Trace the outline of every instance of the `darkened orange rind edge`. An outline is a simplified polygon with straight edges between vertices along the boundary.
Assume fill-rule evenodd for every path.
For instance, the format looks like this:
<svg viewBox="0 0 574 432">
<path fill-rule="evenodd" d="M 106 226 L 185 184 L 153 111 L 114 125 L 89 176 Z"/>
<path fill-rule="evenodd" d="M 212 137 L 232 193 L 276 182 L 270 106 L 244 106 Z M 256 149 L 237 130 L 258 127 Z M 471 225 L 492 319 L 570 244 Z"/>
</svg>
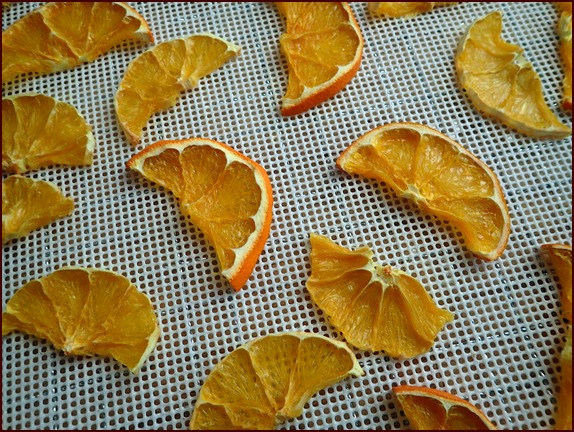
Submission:
<svg viewBox="0 0 574 432">
<path fill-rule="evenodd" d="M 441 399 L 451 403 L 465 407 L 475 414 L 479 416 L 489 430 L 497 430 L 496 426 L 486 417 L 484 413 L 472 404 L 467 401 L 448 392 L 427 387 L 419 386 L 402 385 L 391 387 L 396 396 L 403 395 L 414 395 L 419 396 L 423 395 L 433 399 Z"/>
<path fill-rule="evenodd" d="M 285 108 L 281 107 L 281 114 L 285 116 L 290 116 L 300 114 L 331 98 L 344 88 L 352 79 L 356 74 L 360 67 L 364 45 L 364 40 L 360 28 L 348 3 L 342 2 L 343 7 L 348 13 L 352 27 L 354 28 L 359 38 L 359 45 L 358 50 L 360 54 L 351 69 L 350 69 L 335 82 L 321 91 L 314 93 L 302 100 L 298 104 Z"/>
<path fill-rule="evenodd" d="M 411 122 L 396 122 L 377 127 L 365 133 L 348 146 L 340 155 L 336 161 L 337 168 L 344 172 L 348 172 L 341 166 L 343 159 L 347 158 L 346 154 L 360 144 L 367 136 L 386 129 L 393 129 L 399 126 L 410 128 L 419 131 L 419 129 L 426 129 L 442 137 L 448 141 L 453 143 L 468 156 L 491 173 L 496 187 L 502 198 L 503 210 L 507 217 L 507 222 L 504 227 L 504 233 L 498 246 L 489 257 L 472 251 L 474 255 L 486 261 L 492 261 L 499 258 L 505 249 L 509 240 L 511 230 L 510 227 L 510 216 L 504 194 L 499 180 L 495 173 L 483 162 L 456 141 L 433 128 L 425 125 Z M 436 215 L 425 207 L 419 207 L 424 211 L 436 217 Z"/>
<path fill-rule="evenodd" d="M 238 157 L 254 168 L 261 174 L 265 181 L 265 192 L 268 197 L 268 204 L 263 225 L 256 242 L 248 255 L 247 259 L 240 265 L 237 273 L 228 280 L 235 291 L 239 291 L 243 287 L 250 276 L 255 266 L 269 236 L 272 217 L 273 197 L 271 185 L 267 172 L 261 165 L 227 145 L 223 143 L 207 138 L 191 138 L 180 140 L 162 140 L 148 146 L 132 157 L 125 165 L 130 169 L 134 169 L 132 168 L 136 161 L 147 157 L 146 155 L 153 150 L 169 145 L 175 146 L 187 147 L 186 143 L 193 141 L 207 141 L 230 152 Z"/>
</svg>

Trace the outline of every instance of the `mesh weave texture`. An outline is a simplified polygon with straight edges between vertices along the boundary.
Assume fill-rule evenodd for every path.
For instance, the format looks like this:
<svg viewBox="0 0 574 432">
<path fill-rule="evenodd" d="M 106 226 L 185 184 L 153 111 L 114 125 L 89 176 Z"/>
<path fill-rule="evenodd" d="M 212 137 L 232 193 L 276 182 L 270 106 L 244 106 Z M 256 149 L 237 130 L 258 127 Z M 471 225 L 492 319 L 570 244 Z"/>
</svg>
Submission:
<svg viewBox="0 0 574 432">
<path fill-rule="evenodd" d="M 149 47 L 133 42 L 125 43 L 89 64 L 47 76 L 28 77 L 3 85 L 3 96 L 29 92 L 43 93 L 74 105 L 92 126 L 97 145 L 92 167 L 51 167 L 26 174 L 55 183 L 77 203 L 74 214 L 4 246 L 2 258 L 3 305 L 23 284 L 65 266 L 99 267 L 122 273 L 151 298 L 160 322 L 162 338 L 137 377 L 109 357 L 67 357 L 46 342 L 17 332 L 2 339 L 2 428 L 39 429 L 186 428 L 201 387 L 213 366 L 240 344 L 266 334 L 294 330 L 311 331 L 342 340 L 311 300 L 304 284 L 309 276 L 309 232 L 318 232 L 349 248 L 370 245 L 377 261 L 403 270 L 420 280 L 438 305 L 456 314 L 455 320 L 441 331 L 430 353 L 402 362 L 379 353 L 354 351 L 367 375 L 346 380 L 314 395 L 301 416 L 280 426 L 289 429 L 407 429 L 409 425 L 390 389 L 396 384 L 425 385 L 449 391 L 475 404 L 501 429 L 552 429 L 559 382 L 559 353 L 564 343 L 566 326 L 561 317 L 557 281 L 538 254 L 542 243 L 572 243 L 572 140 L 535 140 L 514 132 L 477 112 L 457 85 L 454 68 L 454 49 L 469 24 L 497 8 L 504 12 L 503 38 L 522 47 L 541 77 L 546 100 L 565 124 L 571 125 L 571 116 L 560 109 L 563 74 L 555 28 L 559 13 L 550 3 L 471 3 L 442 8 L 409 20 L 380 18 L 370 15 L 364 2 L 351 4 L 366 41 L 362 64 L 354 80 L 334 98 L 297 117 L 282 117 L 278 108 L 287 84 L 287 66 L 277 43 L 285 24 L 272 3 L 131 3 L 147 20 L 157 42 L 208 31 L 243 47 L 241 54 L 185 93 L 176 106 L 152 117 L 137 150 L 129 145 L 118 125 L 113 106 L 114 95 L 129 61 Z M 350 143 L 376 126 L 398 121 L 415 121 L 436 128 L 462 144 L 492 168 L 501 181 L 511 215 L 512 233 L 503 257 L 490 263 L 475 258 L 465 248 L 459 233 L 451 225 L 422 213 L 411 201 L 397 197 L 387 186 L 339 172 L 333 162 Z M 246 288 L 235 294 L 219 273 L 215 251 L 179 211 L 177 200 L 168 192 L 127 169 L 124 164 L 137 151 L 158 140 L 197 137 L 220 140 L 262 164 L 269 173 L 274 193 L 274 215 L 270 237 Z M 40 4 L 20 2 L 3 11 L 3 29 Z"/>
</svg>

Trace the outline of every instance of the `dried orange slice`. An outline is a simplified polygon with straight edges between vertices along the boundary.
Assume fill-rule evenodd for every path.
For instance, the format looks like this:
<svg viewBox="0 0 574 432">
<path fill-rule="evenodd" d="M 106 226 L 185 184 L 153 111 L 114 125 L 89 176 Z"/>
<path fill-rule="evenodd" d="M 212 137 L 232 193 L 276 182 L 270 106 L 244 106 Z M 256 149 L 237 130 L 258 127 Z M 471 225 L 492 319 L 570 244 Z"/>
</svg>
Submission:
<svg viewBox="0 0 574 432">
<path fill-rule="evenodd" d="M 2 34 L 2 82 L 10 81 L 18 75 L 32 72 L 46 74 L 70 69 L 84 62 L 90 62 L 125 40 L 133 39 L 153 43 L 153 37 L 147 24 L 143 17 L 126 3 L 114 2 L 52 2 L 44 5 L 28 14 L 8 28 Z"/>
<path fill-rule="evenodd" d="M 57 219 L 71 214 L 74 209 L 73 199 L 65 197 L 57 186 L 47 181 L 29 179 L 18 175 L 13 175 L 2 181 L 2 244 L 14 239 L 27 236 L 32 231 L 49 224 Z"/>
<path fill-rule="evenodd" d="M 332 97 L 345 87 L 356 74 L 361 62 L 364 43 L 359 27 L 348 4 L 341 2 L 276 2 L 277 8 L 286 19 L 286 33 L 280 37 L 281 49 L 287 60 L 289 72 L 289 80 L 287 90 L 282 100 L 281 114 L 286 115 L 300 114 Z"/>
<path fill-rule="evenodd" d="M 473 103 L 479 110 L 524 134 L 539 138 L 561 139 L 571 135 L 571 129 L 561 123 L 545 102 L 541 82 L 531 63 L 526 60 L 520 47 L 506 42 L 501 38 L 502 26 L 502 12 L 495 11 L 473 23 L 467 30 L 459 44 L 455 58 L 456 71 L 460 84 Z"/>
<path fill-rule="evenodd" d="M 221 268 L 222 275 L 228 279 L 232 287 L 237 291 L 241 289 L 250 276 L 269 235 L 272 213 L 272 196 L 271 185 L 266 172 L 260 165 L 224 144 L 216 141 L 200 138 L 193 138 L 188 140 L 172 141 L 161 141 L 150 146 L 134 156 L 126 165 L 130 168 L 138 172 L 148 179 L 170 190 L 180 201 L 181 210 L 207 237 L 215 249 Z"/>
<path fill-rule="evenodd" d="M 214 367 L 202 387 L 191 418 L 190 429 L 213 430 L 246 429 L 250 430 L 271 429 L 286 419 L 299 417 L 307 401 L 318 391 L 340 381 L 349 376 L 360 376 L 364 374 L 354 355 L 344 343 L 315 334 L 300 332 L 287 332 L 262 337 L 251 341 L 235 350 Z"/>
<path fill-rule="evenodd" d="M 416 430 L 496 430 L 496 428 L 480 410 L 468 402 L 447 392 L 425 387 L 407 386 L 395 386 L 393 391 L 400 403 L 404 412 L 410 423 L 412 428 Z"/>
<path fill-rule="evenodd" d="M 561 288 L 561 300 L 564 317 L 572 323 L 572 248 L 570 245 L 556 244 L 545 244 L 541 246 L 541 252 L 543 256 L 549 260 L 558 277 Z"/>
<path fill-rule="evenodd" d="M 136 289 L 127 278 L 112 272 L 104 270 L 84 268 L 64 268 L 56 271 L 37 280 L 30 281 L 16 292 L 6 305 L 6 310 L 2 316 L 2 334 L 6 335 L 16 330 L 47 340 L 58 349 L 64 351 L 66 355 L 95 355 L 110 356 L 128 367 L 133 373 L 137 373 L 155 346 L 159 337 L 159 329 L 152 305 L 147 296 Z"/>
<path fill-rule="evenodd" d="M 392 357 L 409 358 L 429 351 L 438 333 L 446 323 L 453 320 L 453 316 L 450 312 L 438 308 L 419 281 L 405 273 L 389 266 L 379 267 L 372 262 L 373 253 L 370 248 L 364 247 L 352 251 L 338 245 L 326 237 L 311 233 L 311 275 L 307 282 L 307 288 L 314 302 L 327 314 L 332 325 L 341 332 L 349 344 L 363 350 L 377 351 L 382 350 Z"/>
<path fill-rule="evenodd" d="M 393 18 L 403 17 L 404 18 L 410 18 L 422 13 L 432 11 L 435 7 L 455 5 L 459 2 L 368 2 L 368 8 L 373 14 L 382 15 Z"/>
<path fill-rule="evenodd" d="M 560 389 L 558 397 L 556 417 L 556 430 L 572 430 L 572 326 L 568 326 L 566 343 L 561 353 L 560 361 L 561 369 L 561 376 Z"/>
<path fill-rule="evenodd" d="M 572 2 L 554 2 L 555 5 L 562 11 L 568 12 L 568 13 L 572 14 Z"/>
<path fill-rule="evenodd" d="M 37 94 L 27 94 L 2 98 L 2 169 L 11 173 L 21 173 L 55 164 L 62 165 L 91 165 L 94 146 L 94 138 L 89 125 L 73 106 L 45 95 Z"/>
<path fill-rule="evenodd" d="M 572 22 L 571 7 L 572 3 L 570 3 L 570 12 L 563 12 L 560 17 L 557 27 L 557 32 L 560 39 L 560 53 L 564 66 L 565 76 L 563 82 L 564 92 L 562 104 L 563 108 L 570 110 L 572 110 Z"/>
<path fill-rule="evenodd" d="M 199 80 L 219 68 L 229 59 L 239 54 L 240 48 L 235 45 L 209 33 L 203 33 L 164 42 L 150 49 L 139 56 L 130 63 L 121 82 L 115 98 L 115 108 L 119 122 L 130 142 L 134 145 L 139 143 L 143 129 L 152 115 L 175 105 L 184 90 L 192 89 L 198 85 Z"/>
<path fill-rule="evenodd" d="M 416 123 L 394 123 L 377 128 L 362 136 L 344 151 L 337 160 L 337 166 L 350 174 L 357 174 L 386 183 L 398 194 L 412 200 L 422 209 L 429 213 L 447 220 L 460 230 L 469 250 L 479 257 L 488 260 L 499 258 L 507 243 L 510 232 L 510 218 L 498 178 L 487 166 L 458 143 L 434 129 Z"/>
</svg>

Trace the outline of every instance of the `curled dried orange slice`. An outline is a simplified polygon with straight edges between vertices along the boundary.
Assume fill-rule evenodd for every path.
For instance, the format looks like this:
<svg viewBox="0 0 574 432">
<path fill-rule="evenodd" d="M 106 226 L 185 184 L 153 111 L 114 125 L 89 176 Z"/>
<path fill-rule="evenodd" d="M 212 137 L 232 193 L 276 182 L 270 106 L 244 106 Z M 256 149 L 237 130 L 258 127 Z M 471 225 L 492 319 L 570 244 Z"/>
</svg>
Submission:
<svg viewBox="0 0 574 432">
<path fill-rule="evenodd" d="M 128 367 L 133 373 L 137 373 L 157 343 L 160 332 L 151 302 L 146 295 L 138 291 L 127 278 L 106 270 L 83 268 L 63 268 L 37 280 L 31 281 L 18 290 L 8 302 L 5 311 L 2 315 L 2 334 L 6 335 L 14 331 L 20 331 L 47 340 L 58 349 L 62 350 L 68 355 L 95 355 L 110 356 Z"/>
<path fill-rule="evenodd" d="M 510 234 L 510 217 L 498 178 L 488 167 L 458 143 L 434 129 L 416 123 L 395 123 L 377 128 L 362 136 L 344 151 L 337 160 L 338 167 L 350 174 L 357 174 L 384 182 L 398 194 L 412 200 L 423 210 L 447 220 L 460 230 L 469 250 L 479 257 L 488 260 L 497 259 L 503 253 Z"/>
<path fill-rule="evenodd" d="M 74 209 L 73 199 L 65 197 L 57 186 L 47 181 L 35 180 L 17 175 L 13 175 L 2 181 L 2 242 L 5 243 L 13 239 L 26 236 L 34 230 L 51 223 L 57 219 L 71 214 Z"/>
<path fill-rule="evenodd" d="M 259 430 L 272 429 L 286 419 L 299 417 L 306 403 L 316 392 L 349 376 L 360 376 L 364 374 L 353 353 L 344 343 L 315 334 L 300 332 L 287 332 L 265 336 L 251 341 L 235 350 L 214 367 L 202 387 L 195 405 L 190 423 L 190 430 L 229 430 L 236 429 Z"/>
<path fill-rule="evenodd" d="M 556 416 L 556 430 L 572 430 L 572 327 L 570 324 L 567 331 L 566 343 L 561 353 L 560 359 L 561 373 L 560 389 L 558 397 Z"/>
<path fill-rule="evenodd" d="M 227 278 L 235 290 L 241 289 L 250 276 L 269 236 L 272 214 L 272 197 L 271 184 L 266 172 L 260 165 L 224 144 L 212 140 L 200 138 L 193 138 L 188 140 L 174 141 L 161 141 L 148 147 L 136 155 L 127 163 L 128 167 L 140 173 L 145 177 L 171 191 L 180 201 L 181 210 L 207 237 L 215 249 L 223 276 Z"/>
<path fill-rule="evenodd" d="M 45 4 L 27 15 L 2 32 L 2 82 L 7 82 L 18 75 L 32 72 L 44 74 L 70 69 L 84 62 L 90 62 L 125 40 L 133 39 L 153 43 L 153 37 L 147 23 L 141 15 L 126 3 L 118 2 L 52 2 Z"/>
<path fill-rule="evenodd" d="M 572 248 L 570 245 L 558 244 L 545 244 L 541 246 L 541 253 L 550 263 L 550 264 L 557 275 L 561 286 L 561 299 L 563 314 L 565 318 L 572 322 Z"/>
<path fill-rule="evenodd" d="M 184 90 L 188 90 L 197 86 L 200 79 L 215 71 L 231 58 L 239 54 L 240 48 L 235 45 L 209 33 L 203 33 L 164 42 L 148 50 L 133 60 L 129 65 L 120 84 L 114 103 L 119 122 L 131 144 L 135 145 L 139 143 L 144 128 L 152 115 L 175 105 Z"/>
<path fill-rule="evenodd" d="M 565 76 L 563 82 L 564 93 L 563 98 L 562 105 L 564 109 L 572 110 L 572 22 L 571 7 L 572 3 L 570 3 L 570 12 L 562 12 L 557 27 L 557 32 L 560 39 L 560 53 L 564 67 Z"/>
<path fill-rule="evenodd" d="M 467 30 L 459 44 L 455 58 L 456 71 L 460 84 L 475 106 L 481 111 L 523 134 L 539 138 L 561 139 L 571 135 L 571 129 L 561 123 L 545 102 L 541 81 L 532 64 L 525 59 L 521 48 L 505 41 L 501 38 L 502 28 L 502 12 L 495 11 L 476 21 Z"/>
<path fill-rule="evenodd" d="M 326 237 L 311 233 L 311 275 L 306 284 L 308 290 L 314 302 L 327 314 L 332 325 L 342 332 L 348 343 L 360 349 L 374 351 L 384 350 L 389 356 L 404 358 L 413 357 L 429 351 L 436 337 L 445 324 L 453 319 L 453 315 L 448 311 L 438 308 L 419 281 L 407 274 L 389 266 L 379 267 L 372 262 L 373 253 L 367 246 L 352 251 L 336 244 Z"/>
<path fill-rule="evenodd" d="M 413 429 L 418 430 L 497 430 L 493 423 L 475 406 L 464 400 L 447 392 L 426 387 L 404 386 L 395 386 L 393 390 L 403 409 Z"/>
<path fill-rule="evenodd" d="M 289 71 L 289 80 L 287 90 L 282 100 L 281 114 L 286 115 L 300 114 L 332 97 L 345 87 L 356 74 L 361 62 L 364 43 L 359 27 L 348 4 L 343 2 L 276 2 L 277 8 L 286 19 L 286 32 L 280 38 L 281 49 L 287 60 Z"/>
</svg>

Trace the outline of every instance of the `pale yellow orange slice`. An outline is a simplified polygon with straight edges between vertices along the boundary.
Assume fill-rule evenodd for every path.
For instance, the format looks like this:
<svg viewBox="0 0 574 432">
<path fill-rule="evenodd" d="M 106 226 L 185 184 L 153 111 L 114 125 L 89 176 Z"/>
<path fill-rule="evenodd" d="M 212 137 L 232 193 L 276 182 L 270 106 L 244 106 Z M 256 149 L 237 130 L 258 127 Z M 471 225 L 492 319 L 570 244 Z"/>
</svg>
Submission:
<svg viewBox="0 0 574 432">
<path fill-rule="evenodd" d="M 141 15 L 126 3 L 116 2 L 49 2 L 31 12 L 9 27 L 2 34 L 2 82 L 6 82 L 21 74 L 32 73 L 46 74 L 70 69 L 84 62 L 90 62 L 125 40 L 140 40 L 146 42 L 153 42 L 153 37 L 147 23 Z"/>
<path fill-rule="evenodd" d="M 18 238 L 27 236 L 32 231 L 49 224 L 57 219 L 71 214 L 74 209 L 74 203 L 73 199 L 65 197 L 57 186 L 47 181 L 29 179 L 18 175 L 13 175 L 2 181 L 2 243 Z"/>
<path fill-rule="evenodd" d="M 110 271 L 85 268 L 63 268 L 37 280 L 30 281 L 16 292 L 8 302 L 2 317 L 2 332 L 3 336 L 15 331 L 20 331 L 47 340 L 58 349 L 63 351 L 68 355 L 95 355 L 110 356 L 128 367 L 132 372 L 137 373 L 157 343 L 160 332 L 151 302 L 146 295 L 138 291 L 128 279 Z"/>
<path fill-rule="evenodd" d="M 560 139 L 571 135 L 571 129 L 560 122 L 545 102 L 541 81 L 532 64 L 525 59 L 522 48 L 504 41 L 501 37 L 502 29 L 502 12 L 495 11 L 476 21 L 469 27 L 459 43 L 455 59 L 456 72 L 461 86 L 475 106 L 479 110 L 521 133 L 537 138 Z"/>
<path fill-rule="evenodd" d="M 411 199 L 424 211 L 449 221 L 460 231 L 466 243 L 466 247 L 478 257 L 488 260 L 497 259 L 503 253 L 510 234 L 510 217 L 498 178 L 487 166 L 458 143 L 445 135 L 429 127 L 413 123 L 395 123 L 376 128 L 362 136 L 344 151 L 337 160 L 337 166 L 348 173 L 376 179 L 390 186 L 398 195 Z"/>
<path fill-rule="evenodd" d="M 127 163 L 128 167 L 140 173 L 145 177 L 169 190 L 179 199 L 182 213 L 190 218 L 191 222 L 201 230 L 214 247 L 221 267 L 221 272 L 235 290 L 241 289 L 250 276 L 269 236 L 272 214 L 272 195 L 271 184 L 266 172 L 260 165 L 224 144 L 212 140 L 200 138 L 193 138 L 188 140 L 174 141 L 161 141 L 148 147 L 136 155 Z"/>
<path fill-rule="evenodd" d="M 72 105 L 41 94 L 25 94 L 2 98 L 2 170 L 11 173 L 22 173 L 53 165 L 91 165 L 94 148 L 94 138 L 91 131 L 91 127 Z"/>
<path fill-rule="evenodd" d="M 139 143 L 144 128 L 152 115 L 175 105 L 184 90 L 188 90 L 197 86 L 200 79 L 220 68 L 227 60 L 238 55 L 240 48 L 235 45 L 209 33 L 203 33 L 164 42 L 148 50 L 133 60 L 128 66 L 115 97 L 115 108 L 119 122 L 129 141 L 134 145 Z"/>
<path fill-rule="evenodd" d="M 221 430 L 240 429 L 259 430 L 272 429 L 286 419 L 300 417 L 307 401 L 318 391 L 351 376 L 357 377 L 364 374 L 354 355 L 344 343 L 315 334 L 300 332 L 289 332 L 269 335 L 251 341 L 235 350 L 215 366 L 203 384 L 191 418 L 190 430 Z"/>
<path fill-rule="evenodd" d="M 388 266 L 380 267 L 372 262 L 373 253 L 367 246 L 352 251 L 336 244 L 326 237 L 311 233 L 311 274 L 306 285 L 313 300 L 327 315 L 331 324 L 341 332 L 349 344 L 364 350 L 383 351 L 392 357 L 407 358 L 413 357 L 429 351 L 436 337 L 445 324 L 453 319 L 453 314 L 437 307 L 420 282 L 406 273 Z"/>
<path fill-rule="evenodd" d="M 302 113 L 332 97 L 344 88 L 356 74 L 360 66 L 364 43 L 361 32 L 348 3 L 340 2 L 277 2 L 278 11 L 286 18 L 286 31 L 280 38 L 281 50 L 286 57 L 289 71 L 289 80 L 287 89 L 282 101 L 281 114 L 286 115 L 293 115 Z"/>
</svg>

